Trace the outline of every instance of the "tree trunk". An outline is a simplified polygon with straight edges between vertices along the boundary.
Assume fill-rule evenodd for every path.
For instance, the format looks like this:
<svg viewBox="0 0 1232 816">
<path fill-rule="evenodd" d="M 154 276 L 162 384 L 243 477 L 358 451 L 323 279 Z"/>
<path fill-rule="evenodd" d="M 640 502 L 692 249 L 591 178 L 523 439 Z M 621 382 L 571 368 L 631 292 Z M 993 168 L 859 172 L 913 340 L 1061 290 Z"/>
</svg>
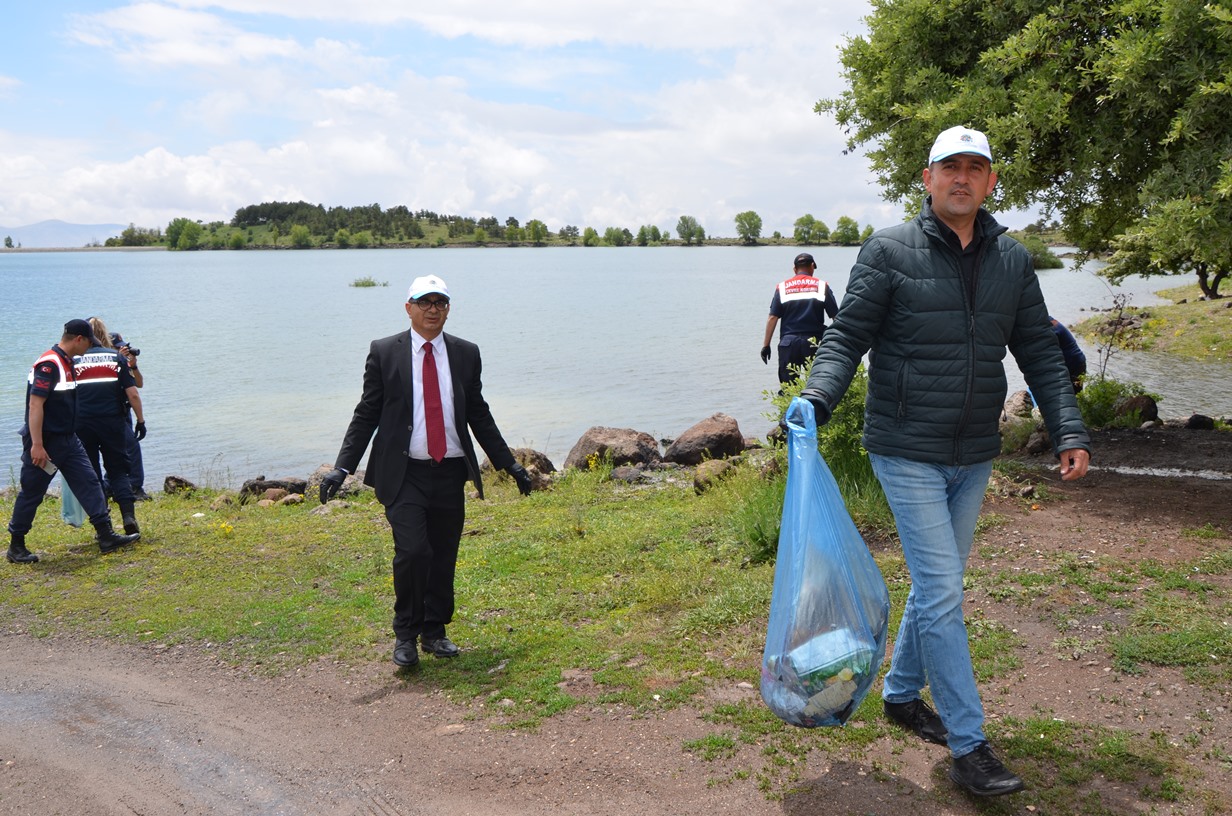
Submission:
<svg viewBox="0 0 1232 816">
<path fill-rule="evenodd" d="M 1217 299 L 1223 297 L 1218 291 L 1220 283 L 1227 277 L 1227 270 L 1221 270 L 1215 274 L 1211 284 L 1211 292 L 1209 296 L 1212 299 Z"/>
<path fill-rule="evenodd" d="M 1204 297 L 1207 299 L 1212 299 L 1212 291 L 1208 281 L 1207 265 L 1204 263 L 1195 264 L 1199 285 Z M 1217 274 L 1216 281 L 1216 290 L 1218 285 L 1219 277 Z"/>
</svg>

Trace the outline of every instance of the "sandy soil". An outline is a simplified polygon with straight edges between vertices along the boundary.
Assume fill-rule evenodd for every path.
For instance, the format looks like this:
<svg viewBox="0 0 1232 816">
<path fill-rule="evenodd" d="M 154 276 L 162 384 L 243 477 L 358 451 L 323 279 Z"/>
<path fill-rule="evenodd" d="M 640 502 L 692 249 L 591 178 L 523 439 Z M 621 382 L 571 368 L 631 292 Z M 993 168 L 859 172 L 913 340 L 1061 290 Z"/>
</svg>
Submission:
<svg viewBox="0 0 1232 816">
<path fill-rule="evenodd" d="M 682 749 L 682 741 L 715 732 L 697 710 L 681 709 L 645 716 L 626 709 L 583 706 L 548 720 L 536 732 L 513 732 L 398 675 L 390 663 L 344 666 L 325 661 L 275 679 L 228 667 L 196 648 L 132 648 L 62 637 L 35 639 L 10 620 L 0 642 L 0 814 L 376 814 L 384 816 L 487 814 L 785 814 L 950 816 L 983 812 L 945 779 L 947 749 L 904 738 L 882 738 L 856 757 L 813 751 L 799 785 L 770 800 L 751 779 L 731 779 L 735 770 L 759 769 L 764 761 L 758 746 L 742 746 L 734 757 L 707 763 Z M 1030 570 L 1060 548 L 1088 558 L 1107 554 L 1177 563 L 1228 547 L 1232 528 L 1232 481 L 1120 474 L 1107 468 L 1117 466 L 1231 470 L 1231 435 L 1171 430 L 1100 435 L 1096 442 L 1096 470 L 1082 483 L 1061 483 L 1053 472 L 1043 477 L 1053 497 L 1036 509 L 1018 496 L 990 496 L 986 509 L 1007 519 L 981 543 L 975 566 Z M 1022 672 L 987 685 L 984 692 L 989 717 L 1046 715 L 1123 728 L 1193 747 L 1191 789 L 1208 789 L 1232 803 L 1226 758 L 1232 751 L 1227 695 L 1190 686 L 1176 671 L 1154 668 L 1141 675 L 1118 674 L 1103 650 L 1068 655 L 1056 643 L 1102 621 L 1056 620 L 1055 609 L 998 603 L 978 590 L 969 596 L 970 614 L 1012 622 L 1027 645 Z M 1142 798 L 1140 791 L 1099 780 L 1093 783 L 1115 813 L 1190 814 L 1202 809 Z M 714 700 L 758 699 L 755 688 L 742 684 L 711 690 Z M 1223 531 L 1223 539 L 1183 534 L 1208 523 Z"/>
</svg>

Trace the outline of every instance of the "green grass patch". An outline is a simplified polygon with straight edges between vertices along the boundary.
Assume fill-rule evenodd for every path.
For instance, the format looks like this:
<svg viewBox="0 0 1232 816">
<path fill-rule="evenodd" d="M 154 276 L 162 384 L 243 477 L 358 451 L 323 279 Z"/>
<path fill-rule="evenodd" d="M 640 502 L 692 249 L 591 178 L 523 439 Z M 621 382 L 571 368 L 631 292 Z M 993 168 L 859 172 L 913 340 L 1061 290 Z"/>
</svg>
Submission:
<svg viewBox="0 0 1232 816">
<path fill-rule="evenodd" d="M 754 695 L 735 703 L 707 703 L 709 689 L 758 684 L 774 559 L 750 557 L 761 547 L 745 514 L 771 516 L 781 480 L 747 464 L 700 496 L 687 476 L 643 486 L 611 482 L 608 468 L 598 461 L 594 470 L 572 471 L 547 491 L 522 499 L 509 479 L 492 479 L 488 501 L 471 501 L 458 567 L 458 611 L 449 633 L 464 648 L 457 660 L 428 660 L 398 675 L 404 683 L 439 692 L 499 725 L 531 729 L 545 718 L 582 705 L 647 713 L 684 704 L 698 705 L 711 728 L 681 749 L 725 768 L 723 782 L 746 778 L 775 799 L 804 781 L 815 753 L 860 762 L 878 741 L 893 740 L 892 754 L 915 748 L 915 738 L 884 720 L 877 684 L 844 728 L 799 729 L 780 722 Z M 238 665 L 278 674 L 321 658 L 388 665 L 392 643 L 391 539 L 381 506 L 369 496 L 327 515 L 312 514 L 313 505 L 274 507 L 217 502 L 215 490 L 160 497 L 137 506 L 144 537 L 136 546 L 102 558 L 89 530 L 64 526 L 54 496 L 42 506 L 28 542 L 44 561 L 0 570 L 0 607 L 11 624 L 37 636 L 69 633 L 153 646 L 183 644 Z M 1232 604 L 1222 576 L 1232 573 L 1232 553 L 1224 547 L 1190 563 L 1139 562 L 1072 552 L 1049 556 L 1029 570 L 973 569 L 967 574 L 969 591 L 1015 604 L 1014 614 L 999 620 L 977 606 L 967 619 L 975 673 L 985 686 L 1022 673 L 1027 646 L 1013 630 L 1018 614 L 1041 615 L 1060 630 L 1051 647 L 1057 660 L 1100 657 L 1129 674 L 1157 666 L 1178 668 L 1192 681 L 1217 691 L 1232 681 Z M 1175 747 L 1091 724 L 993 719 L 989 733 L 1005 760 L 1028 779 L 1029 790 L 1007 802 L 981 804 L 981 813 L 1016 813 L 1028 805 L 1052 815 L 1114 813 L 1121 803 L 1099 779 L 1113 780 L 1158 803 L 1199 800 Z M 911 581 L 897 546 L 875 553 L 891 594 L 890 636 L 896 631 Z M 12 513 L 12 492 L 0 496 L 0 511 Z M 1181 745 L 1218 754 L 1226 745 Z M 1207 524 L 1194 537 L 1217 538 Z M 993 515 L 981 529 L 1004 522 Z"/>
</svg>

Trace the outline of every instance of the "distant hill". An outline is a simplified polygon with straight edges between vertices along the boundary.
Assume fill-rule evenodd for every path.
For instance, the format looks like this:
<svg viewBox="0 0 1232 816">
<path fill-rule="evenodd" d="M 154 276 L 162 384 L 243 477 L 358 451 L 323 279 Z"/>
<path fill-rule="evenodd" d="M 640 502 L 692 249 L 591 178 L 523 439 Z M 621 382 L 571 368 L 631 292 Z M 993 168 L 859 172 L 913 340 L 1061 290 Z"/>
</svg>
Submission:
<svg viewBox="0 0 1232 816">
<path fill-rule="evenodd" d="M 117 224 L 73 224 L 58 220 L 47 220 L 35 224 L 18 227 L 0 227 L 0 249 L 5 237 L 11 237 L 14 247 L 19 246 L 26 248 L 79 248 L 94 244 L 102 244 L 107 238 L 120 235 L 127 225 Z"/>
</svg>

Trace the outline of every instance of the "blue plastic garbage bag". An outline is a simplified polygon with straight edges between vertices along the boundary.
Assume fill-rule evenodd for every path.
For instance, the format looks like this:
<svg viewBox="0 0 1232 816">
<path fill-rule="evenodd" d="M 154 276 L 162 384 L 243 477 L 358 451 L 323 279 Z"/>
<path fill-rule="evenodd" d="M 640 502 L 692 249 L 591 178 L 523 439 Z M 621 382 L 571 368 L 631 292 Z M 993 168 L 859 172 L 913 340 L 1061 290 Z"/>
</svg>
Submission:
<svg viewBox="0 0 1232 816">
<path fill-rule="evenodd" d="M 84 509 L 67 484 L 61 476 L 61 509 L 62 519 L 68 524 L 74 527 L 81 527 L 86 518 Z"/>
<path fill-rule="evenodd" d="M 788 407 L 788 474 L 761 678 L 761 695 L 772 711 L 787 723 L 804 727 L 843 725 L 860 704 L 876 678 L 885 655 L 889 617 L 889 596 L 885 581 L 848 512 L 834 478 L 817 449 L 817 430 L 812 404 L 797 397 Z"/>
</svg>

